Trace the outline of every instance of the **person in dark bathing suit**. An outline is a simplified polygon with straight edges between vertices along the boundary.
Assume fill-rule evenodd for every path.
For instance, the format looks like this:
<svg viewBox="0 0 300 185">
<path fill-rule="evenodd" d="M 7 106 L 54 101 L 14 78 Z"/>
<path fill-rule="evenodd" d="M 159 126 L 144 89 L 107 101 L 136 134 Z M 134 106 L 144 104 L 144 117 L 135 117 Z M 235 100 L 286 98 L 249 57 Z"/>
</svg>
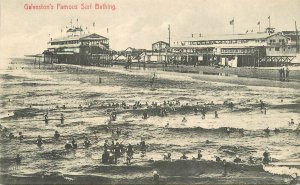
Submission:
<svg viewBox="0 0 300 185">
<path fill-rule="evenodd" d="M 43 142 L 42 138 L 39 134 L 38 136 L 37 143 L 38 146 L 42 146 Z"/>
</svg>

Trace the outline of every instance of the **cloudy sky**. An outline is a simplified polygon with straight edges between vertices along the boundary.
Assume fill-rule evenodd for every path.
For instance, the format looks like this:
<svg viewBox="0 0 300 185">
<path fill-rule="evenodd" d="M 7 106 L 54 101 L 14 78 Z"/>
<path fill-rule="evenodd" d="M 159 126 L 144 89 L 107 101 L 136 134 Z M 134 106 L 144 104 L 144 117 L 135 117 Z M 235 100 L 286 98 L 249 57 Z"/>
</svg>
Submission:
<svg viewBox="0 0 300 185">
<path fill-rule="evenodd" d="M 76 24 L 76 19 L 79 18 L 79 24 L 85 27 L 89 27 L 91 32 L 95 32 L 110 38 L 110 45 L 112 49 L 119 50 L 125 49 L 129 46 L 133 47 L 150 49 L 152 43 L 158 40 L 168 41 L 168 24 L 171 24 L 171 43 L 191 38 L 191 35 L 226 34 L 232 34 L 232 26 L 228 23 L 233 17 L 235 20 L 235 33 L 245 33 L 246 30 L 251 30 L 258 31 L 257 21 L 261 21 L 261 30 L 268 26 L 268 16 L 271 16 L 271 26 L 276 28 L 277 31 L 295 29 L 294 23 L 297 21 L 300 30 L 300 0 L 191 0 L 187 1 L 181 0 L 119 0 L 115 1 L 107 0 L 106 1 L 100 0 L 0 0 L 0 39 L 1 37 L 0 48 L 1 56 L 22 56 L 25 54 L 34 54 L 41 53 L 47 46 L 47 41 L 49 41 L 49 33 L 53 38 L 61 36 L 61 29 L 70 25 L 70 20 L 73 19 L 73 24 Z M 24 4 L 43 5 L 53 5 L 55 10 L 24 10 Z M 95 3 L 102 4 L 104 3 L 117 6 L 115 11 L 107 10 L 94 10 Z M 77 5 L 79 10 L 56 10 L 57 3 L 64 5 Z M 93 9 L 89 10 L 80 10 L 80 3 L 92 4 Z M 95 28 L 91 25 L 95 22 Z M 109 33 L 106 32 L 109 27 Z"/>
</svg>

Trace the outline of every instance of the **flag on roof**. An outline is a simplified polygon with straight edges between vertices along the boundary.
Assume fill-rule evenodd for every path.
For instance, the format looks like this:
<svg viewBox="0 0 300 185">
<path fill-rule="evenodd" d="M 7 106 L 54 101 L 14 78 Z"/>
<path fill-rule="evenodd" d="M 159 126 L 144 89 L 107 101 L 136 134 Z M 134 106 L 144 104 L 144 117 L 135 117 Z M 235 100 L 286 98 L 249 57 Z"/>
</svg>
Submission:
<svg viewBox="0 0 300 185">
<path fill-rule="evenodd" d="M 229 25 L 234 25 L 234 19 L 233 19 L 229 22 L 231 24 Z"/>
</svg>

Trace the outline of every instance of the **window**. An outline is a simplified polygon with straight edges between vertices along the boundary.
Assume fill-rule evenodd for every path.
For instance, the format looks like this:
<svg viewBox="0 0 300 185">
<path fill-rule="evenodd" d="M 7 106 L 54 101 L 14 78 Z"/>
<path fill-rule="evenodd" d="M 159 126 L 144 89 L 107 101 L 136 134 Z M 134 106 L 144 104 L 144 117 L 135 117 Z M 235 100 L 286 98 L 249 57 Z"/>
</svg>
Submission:
<svg viewBox="0 0 300 185">
<path fill-rule="evenodd" d="M 271 48 L 269 48 L 269 51 L 271 51 Z"/>
<path fill-rule="evenodd" d="M 276 46 L 275 51 L 280 51 L 280 49 L 281 48 L 277 47 Z"/>
<path fill-rule="evenodd" d="M 275 43 L 277 41 L 275 39 L 271 39 L 270 42 L 271 43 Z"/>
</svg>

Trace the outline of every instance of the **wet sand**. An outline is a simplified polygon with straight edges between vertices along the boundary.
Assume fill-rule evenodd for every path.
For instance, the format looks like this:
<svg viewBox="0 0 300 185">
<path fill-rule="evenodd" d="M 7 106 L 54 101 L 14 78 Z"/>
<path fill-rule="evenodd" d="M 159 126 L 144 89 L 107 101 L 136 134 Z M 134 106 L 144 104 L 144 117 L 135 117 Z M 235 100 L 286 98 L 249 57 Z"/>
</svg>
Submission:
<svg viewBox="0 0 300 185">
<path fill-rule="evenodd" d="M 25 180 L 28 184 L 55 183 L 71 183 L 83 184 L 88 179 L 91 184 L 102 182 L 106 184 L 126 184 L 153 183 L 152 172 L 156 170 L 160 173 L 162 182 L 166 183 L 211 184 L 267 184 L 288 184 L 291 180 L 290 174 L 299 173 L 299 165 L 284 165 L 290 163 L 296 164 L 299 157 L 299 133 L 296 129 L 300 120 L 299 109 L 300 104 L 298 82 L 285 83 L 267 80 L 231 77 L 223 77 L 192 74 L 184 74 L 151 70 L 126 70 L 118 67 L 110 68 L 101 68 L 64 65 L 41 65 L 41 70 L 21 60 L 16 60 L 1 70 L 1 124 L 16 136 L 21 130 L 25 138 L 21 143 L 18 139 L 1 138 L 1 182 L 6 183 L 21 183 Z M 117 120 L 113 122 L 111 128 L 122 128 L 122 134 L 117 138 L 125 145 L 129 143 L 134 145 L 135 152 L 132 166 L 124 165 L 124 157 L 120 158 L 118 164 L 109 166 L 101 164 L 104 140 L 118 137 L 105 131 L 109 117 L 108 113 L 115 108 L 108 105 L 114 102 L 122 103 L 124 100 L 130 109 L 116 108 Z M 162 161 L 164 152 L 172 152 L 172 159 L 177 160 L 184 151 L 190 159 L 197 154 L 198 149 L 202 149 L 203 161 L 176 161 L 172 162 Z M 159 108 L 146 109 L 146 106 L 133 110 L 132 105 L 139 100 L 142 104 L 156 102 L 168 110 L 168 116 L 164 117 L 159 116 Z M 223 177 L 223 165 L 214 161 L 215 156 L 225 159 L 233 166 L 228 175 Z M 265 167 L 261 166 L 262 154 L 267 146 L 274 164 Z M 64 145 L 73 135 L 80 147 L 74 151 L 65 151 Z M 192 108 L 198 104 L 199 108 L 205 106 L 208 111 L 205 119 L 201 120 L 201 113 L 195 114 Z M 141 156 L 139 145 L 141 137 L 146 138 L 147 149 L 146 156 Z M 244 170 L 231 162 L 238 153 L 244 162 Z M 260 112 L 259 99 L 267 103 L 267 115 Z M 93 143 L 88 150 L 83 147 L 84 136 L 88 136 Z M 176 101 L 180 101 L 180 106 L 170 107 L 162 105 L 164 101 Z M 41 147 L 37 147 L 35 142 L 38 135 L 42 135 L 46 143 Z M 16 166 L 13 159 L 18 152 L 23 158 L 21 166 Z M 53 139 L 54 130 L 59 130 L 61 137 L 58 142 Z M 43 116 L 47 110 L 50 120 L 48 125 L 44 125 Z M 150 81 L 154 71 L 157 75 L 154 86 L 150 88 Z M 257 161 L 254 166 L 247 163 L 249 156 L 253 156 Z M 58 119 L 63 112 L 66 122 L 62 126 Z M 223 104 L 225 100 L 234 102 L 233 108 Z M 142 119 L 142 114 L 145 110 L 150 114 L 148 119 Z M 292 117 L 295 121 L 295 125 L 287 124 Z M 264 131 L 268 127 L 272 130 L 268 136 Z M 219 119 L 214 118 L 215 109 L 219 114 Z M 225 133 L 228 126 L 233 131 L 229 134 Z M 281 129 L 279 133 L 273 133 L 275 128 Z M 186 124 L 181 122 L 184 116 L 187 120 Z M 164 128 L 168 122 L 170 127 Z M 214 105 L 208 105 L 212 100 Z M 102 83 L 98 83 L 100 76 Z M 148 162 L 152 158 L 155 162 Z M 281 162 L 280 166 L 275 163 Z M 65 105 L 66 109 L 61 108 Z"/>
</svg>

